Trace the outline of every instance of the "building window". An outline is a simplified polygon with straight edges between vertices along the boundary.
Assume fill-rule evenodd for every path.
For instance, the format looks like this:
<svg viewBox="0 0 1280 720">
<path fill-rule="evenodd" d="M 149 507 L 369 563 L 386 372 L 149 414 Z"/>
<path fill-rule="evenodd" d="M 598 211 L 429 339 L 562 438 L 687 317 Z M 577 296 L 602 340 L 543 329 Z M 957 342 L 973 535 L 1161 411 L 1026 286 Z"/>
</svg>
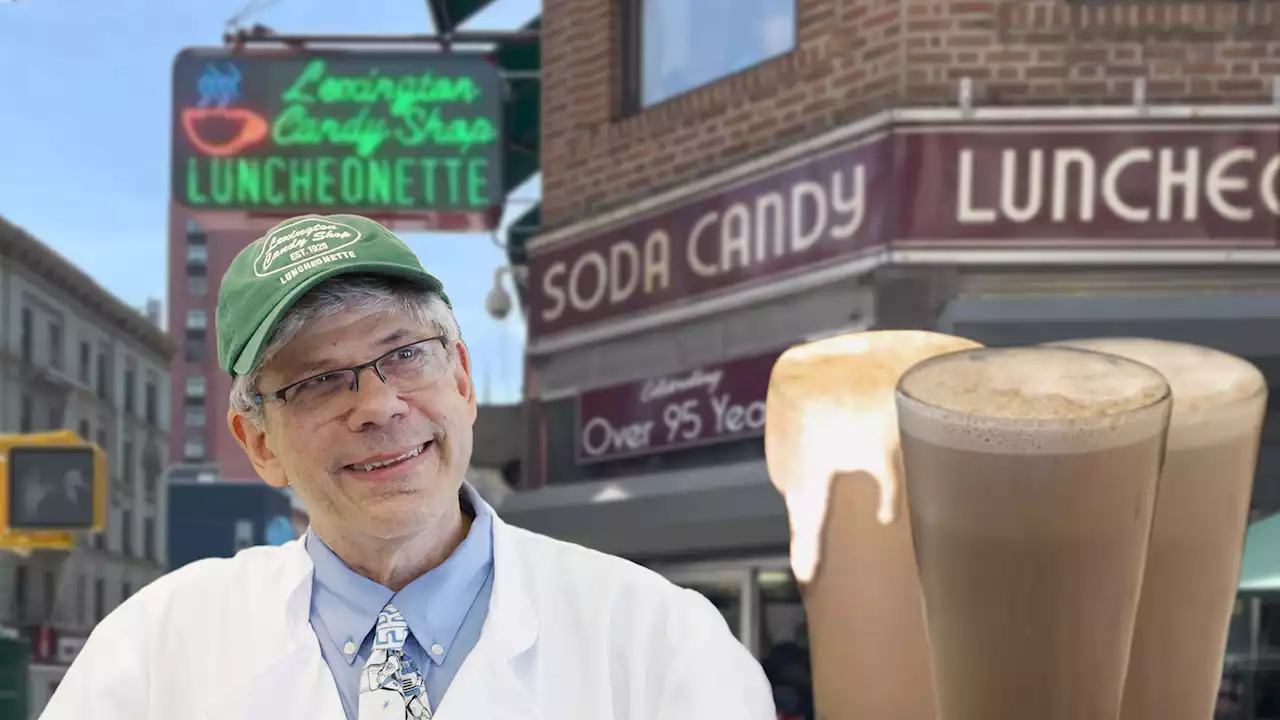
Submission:
<svg viewBox="0 0 1280 720">
<path fill-rule="evenodd" d="M 17 617 L 18 624 L 24 623 L 27 617 L 29 577 L 28 567 L 24 564 L 19 564 L 15 567 L 14 576 L 14 606 Z"/>
<path fill-rule="evenodd" d="M 158 487 L 163 470 L 159 454 L 154 445 L 144 451 L 141 469 L 144 476 L 145 497 L 148 502 L 154 502 L 156 498 Z"/>
<path fill-rule="evenodd" d="M 124 409 L 126 413 L 133 414 L 136 410 L 136 403 L 135 399 L 136 389 L 136 370 L 133 368 L 126 368 L 124 375 Z"/>
<path fill-rule="evenodd" d="M 105 580 L 96 578 L 94 592 L 94 617 L 96 622 L 100 622 L 106 617 L 106 589 Z"/>
<path fill-rule="evenodd" d="M 61 429 L 65 421 L 63 410 L 60 406 L 55 406 L 50 408 L 49 407 L 48 420 L 48 429 Z"/>
<path fill-rule="evenodd" d="M 64 366 L 63 349 L 63 329 L 60 323 L 51 322 L 49 326 L 49 341 L 50 363 L 53 368 L 61 370 Z"/>
<path fill-rule="evenodd" d="M 51 619 L 56 617 L 55 613 L 57 605 L 57 596 L 58 574 L 54 569 L 45 570 L 44 577 L 44 595 L 43 599 L 45 615 Z"/>
<path fill-rule="evenodd" d="M 78 433 L 84 440 L 89 441 L 92 437 L 90 424 L 88 420 L 81 420 L 78 425 Z"/>
<path fill-rule="evenodd" d="M 121 475 L 123 483 L 126 487 L 132 487 L 134 478 L 134 469 L 133 444 L 132 440 L 125 439 L 123 443 L 122 456 L 122 470 Z"/>
<path fill-rule="evenodd" d="M 203 440 L 199 439 L 189 439 L 184 444 L 184 460 L 190 462 L 198 462 L 204 459 L 205 450 Z"/>
<path fill-rule="evenodd" d="M 76 623 L 81 626 L 85 625 L 87 621 L 86 615 L 87 611 L 87 578 L 83 575 L 77 576 L 76 595 Z"/>
<path fill-rule="evenodd" d="M 184 423 L 186 427 L 195 428 L 201 428 L 205 426 L 205 414 L 203 406 L 198 407 L 187 407 L 185 411 Z"/>
<path fill-rule="evenodd" d="M 186 272 L 188 291 L 191 296 L 199 297 L 206 295 L 208 288 L 208 270 L 207 266 L 208 256 L 207 237 L 202 234 L 189 235 L 189 244 L 187 250 Z"/>
<path fill-rule="evenodd" d="M 194 376 L 186 378 L 185 387 L 185 397 L 190 400 L 198 400 L 203 401 L 205 394 L 205 378 L 202 376 Z"/>
<path fill-rule="evenodd" d="M 29 363 L 33 362 L 34 334 L 34 316 L 33 312 L 30 308 L 24 307 L 21 312 L 21 356 L 23 360 Z"/>
<path fill-rule="evenodd" d="M 188 331 L 194 330 L 203 332 L 206 328 L 206 324 L 207 318 L 204 309 L 189 309 L 186 314 L 186 327 Z"/>
<path fill-rule="evenodd" d="M 145 559 L 152 561 L 156 560 L 158 556 L 157 549 L 155 545 L 156 540 L 155 531 L 155 519 L 147 516 L 144 520 L 144 546 L 143 551 Z"/>
<path fill-rule="evenodd" d="M 193 363 L 199 363 L 204 359 L 206 334 L 203 330 L 187 330 L 184 336 L 183 347 L 184 345 L 184 358 L 186 362 Z"/>
<path fill-rule="evenodd" d="M 234 525 L 233 552 L 238 552 L 244 549 L 251 547 L 255 544 L 254 533 L 255 535 L 255 527 L 253 521 L 242 519 L 235 521 Z"/>
<path fill-rule="evenodd" d="M 19 431 L 23 433 L 28 433 L 33 431 L 34 401 L 30 394 L 22 393 L 20 400 L 20 414 Z"/>
<path fill-rule="evenodd" d="M 80 379 L 86 386 L 90 382 L 91 368 L 91 350 L 89 342 L 80 342 Z"/>
<path fill-rule="evenodd" d="M 121 537 L 121 545 L 123 554 L 128 557 L 134 557 L 133 528 L 133 518 L 132 511 L 128 510 L 122 510 L 121 517 L 121 528 L 122 532 Z"/>
<path fill-rule="evenodd" d="M 207 246 L 208 242 L 208 235 L 193 221 L 188 221 L 187 230 L 187 238 L 189 246 Z"/>
<path fill-rule="evenodd" d="M 99 351 L 97 358 L 97 377 L 96 388 L 98 397 L 104 400 L 108 399 L 108 375 L 107 358 L 105 352 Z"/>
<path fill-rule="evenodd" d="M 796 47 L 796 0 L 623 0 L 627 13 L 624 25 L 628 30 L 623 43 L 627 111 L 639 110 L 789 52 Z"/>
<path fill-rule="evenodd" d="M 157 381 L 152 378 L 148 378 L 145 390 L 145 421 L 149 424 L 154 425 L 158 424 L 158 388 Z"/>
</svg>

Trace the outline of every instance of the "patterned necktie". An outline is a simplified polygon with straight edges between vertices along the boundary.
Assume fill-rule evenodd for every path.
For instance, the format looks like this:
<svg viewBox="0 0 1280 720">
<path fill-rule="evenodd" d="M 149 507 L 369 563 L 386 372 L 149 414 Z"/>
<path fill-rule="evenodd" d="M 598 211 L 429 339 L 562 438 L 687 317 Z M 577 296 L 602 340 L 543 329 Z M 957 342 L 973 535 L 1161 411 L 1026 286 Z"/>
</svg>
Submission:
<svg viewBox="0 0 1280 720">
<path fill-rule="evenodd" d="M 379 614 L 375 630 L 375 636 L 371 655 L 362 672 L 359 690 L 358 720 L 427 720 L 432 717 L 422 675 L 411 658 L 402 649 L 409 635 L 408 625 L 401 612 L 389 603 Z"/>
</svg>

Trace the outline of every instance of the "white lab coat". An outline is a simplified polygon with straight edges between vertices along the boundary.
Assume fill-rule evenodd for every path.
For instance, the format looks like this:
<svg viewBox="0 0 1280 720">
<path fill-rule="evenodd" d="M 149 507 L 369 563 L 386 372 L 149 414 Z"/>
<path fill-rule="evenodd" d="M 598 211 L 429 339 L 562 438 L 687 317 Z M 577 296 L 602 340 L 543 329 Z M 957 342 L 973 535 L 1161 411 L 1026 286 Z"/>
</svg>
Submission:
<svg viewBox="0 0 1280 720">
<path fill-rule="evenodd" d="M 760 666 L 730 632 L 723 617 L 705 598 L 633 563 L 507 525 L 495 515 L 493 528 L 495 572 L 488 615 L 479 639 L 438 706 L 435 720 L 776 720 L 771 690 Z M 250 548 L 231 559 L 202 560 L 166 575 L 127 600 L 96 627 L 45 710 L 41 720 L 343 720 L 344 714 L 335 685 L 309 622 L 312 565 L 301 540 L 283 546 Z"/>
</svg>

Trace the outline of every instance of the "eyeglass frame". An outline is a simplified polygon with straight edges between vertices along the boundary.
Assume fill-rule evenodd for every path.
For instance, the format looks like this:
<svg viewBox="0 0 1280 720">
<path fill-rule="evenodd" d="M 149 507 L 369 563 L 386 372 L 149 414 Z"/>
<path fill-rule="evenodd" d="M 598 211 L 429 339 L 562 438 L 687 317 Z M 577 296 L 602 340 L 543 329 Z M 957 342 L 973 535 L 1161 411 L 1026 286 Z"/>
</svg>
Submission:
<svg viewBox="0 0 1280 720">
<path fill-rule="evenodd" d="M 348 392 L 358 392 L 359 380 L 363 370 L 371 368 L 384 385 L 388 382 L 378 365 L 383 360 L 398 352 L 414 346 L 427 344 L 435 341 L 439 342 L 443 350 L 448 353 L 448 338 L 442 334 L 408 343 L 392 349 L 370 361 L 352 366 L 331 369 L 311 375 L 270 392 L 256 392 L 252 398 L 256 406 L 263 406 L 267 400 L 278 400 L 286 406 L 289 402 L 285 395 L 290 390 L 309 381 L 331 374 L 352 371 L 353 381 Z"/>
</svg>

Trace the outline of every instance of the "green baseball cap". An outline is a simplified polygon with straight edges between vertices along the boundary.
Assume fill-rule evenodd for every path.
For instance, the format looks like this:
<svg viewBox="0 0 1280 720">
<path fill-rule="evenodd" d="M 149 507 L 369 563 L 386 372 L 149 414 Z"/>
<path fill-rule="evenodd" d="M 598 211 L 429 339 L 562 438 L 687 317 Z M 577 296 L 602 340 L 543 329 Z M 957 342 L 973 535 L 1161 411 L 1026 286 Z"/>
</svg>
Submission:
<svg viewBox="0 0 1280 720">
<path fill-rule="evenodd" d="M 238 254 L 221 280 L 216 315 L 218 360 L 221 368 L 233 376 L 248 374 L 258 362 L 272 332 L 289 308 L 318 283 L 338 275 L 355 274 L 384 275 L 404 279 L 439 295 L 448 304 L 442 283 L 424 269 L 418 257 L 399 237 L 375 221 L 356 215 L 306 215 L 281 222 Z"/>
</svg>

